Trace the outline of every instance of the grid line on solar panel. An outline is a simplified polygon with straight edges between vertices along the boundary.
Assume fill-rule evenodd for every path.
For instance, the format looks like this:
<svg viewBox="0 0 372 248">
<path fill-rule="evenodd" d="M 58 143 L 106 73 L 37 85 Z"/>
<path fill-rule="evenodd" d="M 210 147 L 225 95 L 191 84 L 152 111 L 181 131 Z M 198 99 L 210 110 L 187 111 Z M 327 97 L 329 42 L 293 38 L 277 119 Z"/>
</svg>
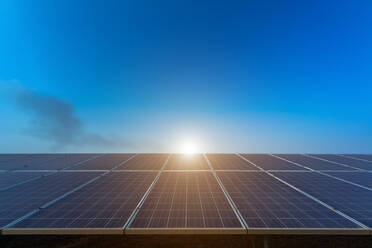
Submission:
<svg viewBox="0 0 372 248">
<path fill-rule="evenodd" d="M 325 207 L 308 197 L 272 177 L 265 172 L 216 172 L 245 220 L 249 228 L 359 228 L 356 224 Z"/>
<path fill-rule="evenodd" d="M 305 168 L 297 166 L 291 163 L 267 154 L 239 154 L 249 161 L 264 170 L 306 170 Z"/>
<path fill-rule="evenodd" d="M 332 154 L 306 154 L 306 156 L 310 156 L 317 159 L 322 159 L 331 162 L 341 165 L 358 170 L 372 170 L 372 166 L 370 163 L 362 161 L 355 160 L 348 158 Z"/>
<path fill-rule="evenodd" d="M 355 220 L 371 228 L 372 226 L 372 192 L 367 190 L 314 172 L 295 173 L 277 172 L 273 174 L 277 177 L 302 190 L 323 202 L 331 206 L 336 210 L 341 212 Z"/>
<path fill-rule="evenodd" d="M 23 184 L 5 191 L 0 192 L 0 227 L 5 226 L 32 211 L 41 207 L 45 204 L 55 199 L 79 186 L 84 183 L 100 175 L 101 173 L 92 172 L 88 173 L 73 172 L 67 173 L 63 173 L 61 172 L 46 176 L 34 181 Z"/>
<path fill-rule="evenodd" d="M 372 162 L 372 155 L 364 154 L 341 154 L 344 156 L 356 159 L 361 159 L 359 160 L 365 161 Z"/>
<path fill-rule="evenodd" d="M 323 174 L 327 174 L 334 177 L 351 182 L 358 185 L 360 187 L 362 186 L 367 188 L 368 190 L 372 190 L 372 173 L 370 172 L 361 172 L 357 171 L 353 172 L 338 172 L 332 171 L 334 172 L 326 172 Z"/>
<path fill-rule="evenodd" d="M 154 179 L 156 174 L 155 172 L 116 172 L 114 173 L 108 173 L 91 183 L 67 196 L 62 200 L 42 209 L 36 213 L 12 226 L 12 228 L 32 228 L 36 229 L 45 228 L 123 228 L 125 223 L 136 207 L 141 198 Z"/>
<path fill-rule="evenodd" d="M 18 185 L 24 183 L 28 182 L 32 180 L 35 180 L 46 174 L 48 174 L 44 172 L 4 172 L 0 173 L 0 191 L 2 191 Z"/>
<path fill-rule="evenodd" d="M 143 228 L 212 228 L 243 228 L 239 220 L 234 212 L 216 180 L 211 172 L 162 172 L 154 187 L 140 208 L 138 213 L 128 228 L 130 229 Z"/>
<path fill-rule="evenodd" d="M 325 161 L 326 160 L 321 160 L 306 156 L 299 154 L 274 154 L 277 156 L 288 160 L 299 164 L 310 168 L 314 170 L 344 170 L 348 168 L 344 166 Z M 350 171 L 350 169 L 355 170 L 354 168 L 349 168 Z"/>
<path fill-rule="evenodd" d="M 227 170 L 225 169 L 232 170 L 259 170 L 259 169 L 251 164 L 250 164 L 238 156 L 234 154 L 205 154 L 205 155 L 209 160 L 213 169 L 216 170 Z"/>
<path fill-rule="evenodd" d="M 205 160 L 203 155 L 201 154 L 190 154 L 192 155 L 184 154 L 172 154 L 165 168 L 165 170 L 209 170 L 209 167 Z"/>
<path fill-rule="evenodd" d="M 160 170 L 168 156 L 168 154 L 138 154 L 138 155 L 129 161 L 120 166 L 115 169 L 117 170 Z"/>
<path fill-rule="evenodd" d="M 129 159 L 135 155 L 136 154 L 105 154 L 105 155 L 92 160 L 91 160 L 79 165 L 80 166 L 75 166 L 69 169 L 70 170 L 111 170 L 125 162 Z"/>
</svg>

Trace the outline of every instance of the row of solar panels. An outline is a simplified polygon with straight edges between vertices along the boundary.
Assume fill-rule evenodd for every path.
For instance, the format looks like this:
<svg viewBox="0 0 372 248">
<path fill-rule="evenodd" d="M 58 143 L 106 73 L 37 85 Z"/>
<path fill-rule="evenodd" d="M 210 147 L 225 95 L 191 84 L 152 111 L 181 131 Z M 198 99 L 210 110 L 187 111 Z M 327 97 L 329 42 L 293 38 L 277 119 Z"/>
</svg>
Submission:
<svg viewBox="0 0 372 248">
<path fill-rule="evenodd" d="M 272 159 L 278 157 L 267 155 L 249 155 L 241 157 L 231 154 L 184 157 L 180 155 L 161 155 L 143 154 L 135 156 L 131 155 L 116 154 L 104 156 L 112 157 L 116 164 L 108 171 L 97 171 L 83 172 L 68 170 L 57 172 L 4 172 L 0 174 L 3 179 L 0 191 L 0 224 L 3 234 L 20 233 L 184 233 L 339 233 L 370 234 L 372 225 L 372 173 L 363 170 L 313 171 L 305 167 L 300 170 L 264 171 L 263 168 L 269 168 Z M 115 170 L 133 161 L 137 161 L 131 166 L 145 167 L 149 164 L 160 164 L 161 171 L 153 171 Z M 176 166 L 199 168 L 206 164 L 208 171 L 197 170 L 179 171 L 163 170 L 173 163 Z M 237 169 L 246 164 L 253 166 L 253 170 Z M 86 163 L 99 157 L 94 158 L 84 158 Z M 355 161 L 368 161 L 365 157 Z M 220 167 L 227 168 L 222 170 L 211 170 Z M 115 160 L 119 155 L 123 158 Z"/>
<path fill-rule="evenodd" d="M 319 154 L 315 155 L 305 154 L 279 154 L 275 155 L 263 154 L 208 154 L 206 155 L 211 163 L 210 167 L 205 158 L 200 154 L 192 156 L 187 156 L 180 154 L 174 154 L 165 166 L 165 170 L 260 170 L 346 170 L 355 171 L 372 170 L 372 155 L 329 155 Z M 135 156 L 132 154 L 42 154 L 29 155 L 25 154 L 23 155 L 0 155 L 0 171 L 49 170 L 157 170 L 161 169 L 168 154 L 139 154 Z"/>
</svg>

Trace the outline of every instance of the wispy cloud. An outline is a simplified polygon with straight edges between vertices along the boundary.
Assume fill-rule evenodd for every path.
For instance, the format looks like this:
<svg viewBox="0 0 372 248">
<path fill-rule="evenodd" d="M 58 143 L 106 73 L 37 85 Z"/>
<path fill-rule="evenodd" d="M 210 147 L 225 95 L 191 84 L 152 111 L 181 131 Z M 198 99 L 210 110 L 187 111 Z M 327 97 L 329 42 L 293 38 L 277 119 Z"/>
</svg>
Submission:
<svg viewBox="0 0 372 248">
<path fill-rule="evenodd" d="M 97 133 L 91 132 L 86 129 L 81 119 L 77 116 L 74 104 L 50 95 L 40 93 L 25 87 L 15 82 L 6 84 L 4 88 L 14 101 L 19 110 L 29 117 L 28 127 L 23 131 L 27 134 L 37 138 L 45 140 L 51 143 L 51 150 L 56 151 L 62 151 L 70 147 L 77 147 L 92 148 L 95 150 L 104 150 L 106 151 L 111 149 L 116 151 L 121 150 L 124 152 L 127 150 L 141 150 L 140 144 L 124 138 L 115 136 L 113 137 L 106 137 Z"/>
</svg>

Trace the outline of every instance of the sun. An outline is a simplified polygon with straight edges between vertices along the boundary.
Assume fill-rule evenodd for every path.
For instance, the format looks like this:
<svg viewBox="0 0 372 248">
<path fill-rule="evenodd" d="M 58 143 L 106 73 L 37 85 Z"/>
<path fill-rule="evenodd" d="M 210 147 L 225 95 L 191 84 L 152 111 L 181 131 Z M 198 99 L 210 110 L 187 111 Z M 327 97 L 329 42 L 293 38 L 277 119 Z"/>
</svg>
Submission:
<svg viewBox="0 0 372 248">
<path fill-rule="evenodd" d="M 188 141 L 186 142 L 185 142 L 180 145 L 179 152 L 187 155 L 191 155 L 197 153 L 199 150 L 197 144 L 193 142 Z"/>
</svg>

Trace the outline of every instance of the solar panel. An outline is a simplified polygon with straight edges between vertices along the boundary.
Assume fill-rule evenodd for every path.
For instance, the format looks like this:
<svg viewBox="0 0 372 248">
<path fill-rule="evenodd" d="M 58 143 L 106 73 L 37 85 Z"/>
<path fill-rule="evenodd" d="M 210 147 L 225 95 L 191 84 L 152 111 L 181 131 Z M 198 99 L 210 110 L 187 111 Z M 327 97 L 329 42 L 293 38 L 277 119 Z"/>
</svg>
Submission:
<svg viewBox="0 0 372 248">
<path fill-rule="evenodd" d="M 348 167 L 347 167 L 333 163 L 323 160 L 321 160 L 303 155 L 299 154 L 274 154 L 277 156 L 288 160 L 299 164 L 310 168 L 314 170 L 355 170 L 355 169 Z"/>
<path fill-rule="evenodd" d="M 149 194 L 129 228 L 242 228 L 241 224 L 216 180 L 211 172 L 163 172 L 160 177 L 155 186 Z"/>
<path fill-rule="evenodd" d="M 344 156 L 350 157 L 358 159 L 366 160 L 372 162 L 372 155 L 362 154 L 344 154 Z"/>
<path fill-rule="evenodd" d="M 167 170 L 208 170 L 210 169 L 205 159 L 202 154 L 185 155 L 183 154 L 172 154 L 169 159 L 167 164 L 165 168 Z"/>
<path fill-rule="evenodd" d="M 2 172 L 4 173 L 0 173 L 0 190 L 3 190 L 9 187 L 29 180 L 32 179 L 38 178 L 47 173 L 43 172 Z"/>
<path fill-rule="evenodd" d="M 27 154 L 29 155 L 21 156 L 16 156 L 7 160 L 6 158 L 5 160 L 0 162 L 0 170 L 4 170 L 27 169 L 25 170 L 33 169 L 33 166 L 47 161 L 51 161 L 60 157 L 61 157 L 61 155 L 55 154 Z"/>
<path fill-rule="evenodd" d="M 68 170 L 110 170 L 117 166 L 118 166 L 125 162 L 133 156 L 135 155 L 133 154 L 107 154 L 102 156 L 88 161 L 80 165 L 72 167 Z"/>
<path fill-rule="evenodd" d="M 326 174 L 352 182 L 369 188 L 372 189 L 372 173 L 368 172 L 326 172 Z"/>
<path fill-rule="evenodd" d="M 295 165 L 291 163 L 275 157 L 267 154 L 241 154 L 242 156 L 251 162 L 265 170 L 306 170 L 305 168 L 298 166 Z"/>
<path fill-rule="evenodd" d="M 1 154 L 0 159 L 0 227 L 2 234 L 51 233 L 118 233 L 123 234 L 166 233 L 170 234 L 183 233 L 193 234 L 202 233 L 252 233 L 307 233 L 330 232 L 338 234 L 347 233 L 369 234 L 372 227 L 372 170 L 368 171 L 372 164 L 368 159 L 370 155 L 360 155 L 242 154 L 196 154 L 192 155 L 170 154 Z"/>
<path fill-rule="evenodd" d="M 87 160 L 92 159 L 100 155 L 96 154 L 63 154 L 57 158 L 52 160 L 45 161 L 38 164 L 33 165 L 30 169 L 35 170 L 59 170 L 72 166 L 79 164 L 77 163 L 82 163 Z"/>
<path fill-rule="evenodd" d="M 249 228 L 357 228 L 357 225 L 318 203 L 310 198 L 300 193 L 276 179 L 263 172 L 216 172 L 244 218 Z"/>
<path fill-rule="evenodd" d="M 368 170 L 372 170 L 372 163 L 368 161 L 364 161 L 350 158 L 341 156 L 340 155 L 326 154 L 311 154 L 311 156 L 312 156 L 324 159 L 338 163 L 350 166 L 361 169 Z"/>
<path fill-rule="evenodd" d="M 214 170 L 259 170 L 258 168 L 244 160 L 240 157 L 234 154 L 208 154 L 206 155 L 210 162 Z"/>
<path fill-rule="evenodd" d="M 104 176 L 69 195 L 62 200 L 42 209 L 35 214 L 11 227 L 13 228 L 122 228 L 146 191 L 155 178 L 156 172 L 113 172 Z"/>
<path fill-rule="evenodd" d="M 101 174 L 94 172 L 89 173 L 71 172 L 61 172 L 48 176 L 44 177 L 34 181 L 23 184 L 5 191 L 0 192 L 0 227 L 2 227 L 34 210 L 39 208 L 50 201 L 51 201 L 71 190 Z"/>
<path fill-rule="evenodd" d="M 167 158 L 170 155 L 166 154 L 138 154 L 137 156 L 125 163 L 117 168 L 115 169 L 120 170 L 160 170 L 165 162 Z"/>
<path fill-rule="evenodd" d="M 275 175 L 296 187 L 306 192 L 316 198 L 330 205 L 335 209 L 340 211 L 369 227 L 372 227 L 372 191 L 367 190 L 320 174 L 315 172 L 302 172 L 296 173 L 280 172 L 276 172 Z"/>
</svg>

